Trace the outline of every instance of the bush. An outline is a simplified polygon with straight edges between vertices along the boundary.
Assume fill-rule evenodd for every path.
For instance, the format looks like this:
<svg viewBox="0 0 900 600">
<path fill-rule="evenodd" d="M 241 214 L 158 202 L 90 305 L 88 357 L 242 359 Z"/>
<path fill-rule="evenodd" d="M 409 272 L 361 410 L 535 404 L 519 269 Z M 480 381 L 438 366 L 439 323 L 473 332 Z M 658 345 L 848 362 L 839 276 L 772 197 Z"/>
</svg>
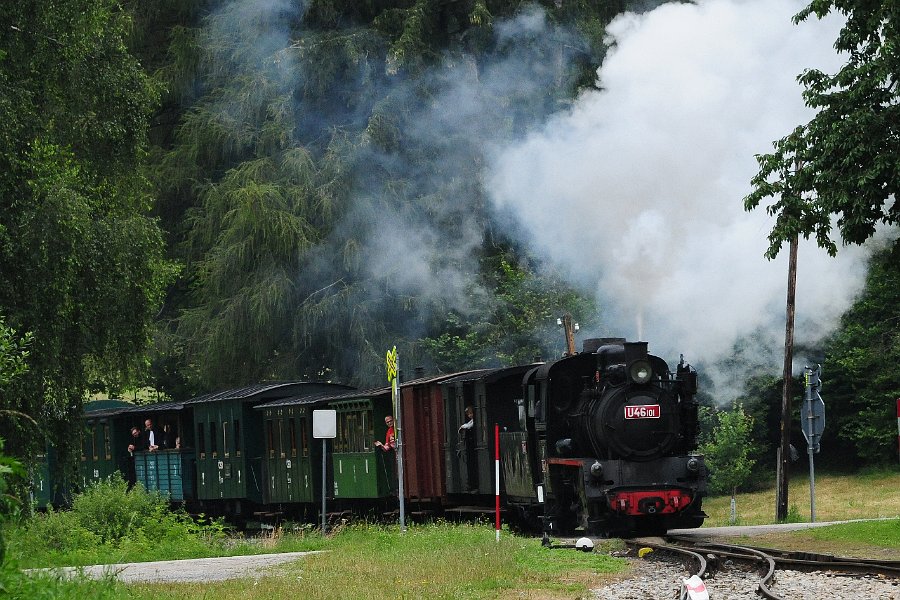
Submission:
<svg viewBox="0 0 900 600">
<path fill-rule="evenodd" d="M 164 520 L 169 510 L 168 501 L 158 493 L 149 493 L 139 484 L 129 491 L 126 483 L 117 472 L 112 476 L 91 486 L 83 493 L 76 496 L 73 502 L 72 513 L 83 528 L 99 537 L 102 543 L 118 542 L 136 531 Z"/>
<path fill-rule="evenodd" d="M 149 493 L 139 485 L 129 490 L 120 476 L 116 475 L 96 484 L 74 498 L 72 510 L 38 514 L 10 532 L 11 552 L 23 566 L 75 565 L 201 557 L 220 554 L 225 536 L 225 528 L 221 521 L 210 521 L 201 517 L 196 521 L 182 510 L 172 510 L 164 497 L 157 493 Z"/>
<path fill-rule="evenodd" d="M 101 541 L 99 536 L 83 527 L 76 514 L 69 511 L 55 512 L 50 508 L 46 514 L 37 513 L 27 524 L 26 533 L 30 546 L 37 544 L 43 549 L 55 552 L 67 552 L 98 546 Z"/>
</svg>

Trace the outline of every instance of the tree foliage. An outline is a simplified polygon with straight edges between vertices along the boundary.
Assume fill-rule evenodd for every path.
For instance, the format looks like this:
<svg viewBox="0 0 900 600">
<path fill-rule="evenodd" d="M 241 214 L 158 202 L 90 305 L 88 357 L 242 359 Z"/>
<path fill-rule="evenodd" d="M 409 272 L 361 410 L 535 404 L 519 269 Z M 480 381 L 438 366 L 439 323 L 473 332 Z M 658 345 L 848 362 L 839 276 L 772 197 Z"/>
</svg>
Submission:
<svg viewBox="0 0 900 600">
<path fill-rule="evenodd" d="M 823 375 L 823 398 L 826 403 L 826 429 L 831 428 L 850 451 L 866 464 L 887 464 L 897 461 L 896 399 L 900 397 L 900 262 L 897 250 L 882 250 L 871 259 L 864 292 L 842 319 L 840 328 L 829 341 Z"/>
<path fill-rule="evenodd" d="M 502 255 L 492 259 L 498 263 L 498 268 L 485 268 L 490 281 L 487 287 L 492 292 L 476 303 L 476 318 L 451 312 L 438 326 L 442 332 L 423 341 L 439 369 L 449 372 L 478 367 L 505 366 L 549 359 L 562 355 L 565 350 L 564 332 L 556 325 L 556 319 L 568 311 L 582 320 L 581 325 L 587 328 L 595 326 L 591 321 L 598 312 L 595 305 L 577 292 L 548 276 L 540 276 L 527 266 L 511 264 L 508 258 Z M 474 327 L 466 325 L 470 320 L 476 323 Z"/>
<path fill-rule="evenodd" d="M 754 420 L 746 414 L 741 405 L 734 405 L 731 410 L 716 413 L 716 422 L 710 438 L 699 448 L 704 455 L 710 472 L 710 489 L 713 494 L 731 493 L 733 497 L 738 487 L 744 485 L 750 476 L 755 460 L 751 458 L 753 451 L 753 440 L 751 436 Z"/>
<path fill-rule="evenodd" d="M 494 243 L 492 216 L 484 196 L 485 130 L 499 138 L 515 134 L 570 99 L 589 62 L 595 70 L 604 47 L 600 30 L 622 6 L 581 3 L 577 9 L 547 3 L 546 14 L 510 1 L 440 2 L 432 0 L 377 2 L 313 0 L 302 13 L 294 3 L 274 1 L 249 12 L 241 2 L 223 2 L 204 14 L 187 10 L 179 23 L 155 22 L 170 31 L 169 60 L 146 48 L 148 60 L 158 61 L 166 120 L 155 134 L 154 182 L 159 193 L 157 211 L 169 234 L 173 255 L 186 265 L 182 282 L 170 289 L 158 336 L 166 349 L 154 359 L 155 385 L 186 387 L 180 380 L 196 378 L 199 387 L 218 387 L 266 378 L 333 377 L 359 384 L 380 382 L 384 349 L 397 344 L 406 364 L 450 364 L 420 338 L 448 333 L 470 341 L 454 351 L 442 343 L 441 352 L 462 352 L 477 341 L 479 357 L 497 344 L 496 336 L 482 333 L 500 326 L 535 331 L 547 310 L 519 305 L 516 319 L 499 318 L 492 311 L 509 301 L 484 297 L 500 291 L 502 243 Z M 515 35 L 495 32 L 494 24 L 520 12 L 536 23 L 546 18 L 560 39 L 550 40 L 534 25 Z M 575 292 L 529 267 L 529 290 L 547 286 L 546 295 Z M 502 62 L 512 63 L 529 78 L 524 84 L 495 67 Z M 531 339 L 515 351 L 530 358 L 535 345 Z M 457 306 L 475 298 L 478 309 Z M 508 264 L 528 261 L 519 253 Z"/>
<path fill-rule="evenodd" d="M 28 372 L 6 387 L 2 405 L 29 415 L 52 431 L 80 410 L 82 400 L 92 384 L 116 390 L 134 380 L 145 366 L 142 358 L 149 340 L 149 326 L 161 300 L 168 266 L 163 260 L 162 238 L 155 222 L 148 216 L 152 199 L 143 172 L 148 124 L 158 92 L 124 45 L 130 21 L 117 3 L 107 0 L 67 0 L 50 4 L 31 0 L 4 6 L 0 43 L 0 119 L 5 124 L 0 134 L 0 308 L 12 327 L 33 334 L 27 358 Z M 2 430 L 19 453 L 44 443 L 32 430 L 21 431 L 14 421 L 2 420 Z M 61 458 L 66 459 L 66 440 L 61 443 Z"/>
<path fill-rule="evenodd" d="M 15 331 L 5 325 L 2 316 L 0 316 L 0 393 L 7 384 L 25 373 L 28 367 L 26 361 L 28 353 L 26 348 L 32 336 L 26 334 L 20 339 Z M 3 528 L 4 522 L 10 513 L 16 509 L 16 499 L 9 494 L 11 479 L 15 477 L 22 477 L 26 474 L 21 463 L 12 457 L 5 455 L 4 450 L 5 440 L 0 436 L 0 570 L 5 562 L 6 546 Z M 1 583 L 0 585 L 0 591 L 4 591 Z"/>
<path fill-rule="evenodd" d="M 777 218 L 769 237 L 768 257 L 776 256 L 783 243 L 799 235 L 815 237 L 819 245 L 834 255 L 837 249 L 832 230 L 832 219 L 836 216 L 838 231 L 843 242 L 860 244 L 871 237 L 880 223 L 897 224 L 900 220 L 900 205 L 894 201 L 900 191 L 900 90 L 897 77 L 900 72 L 900 7 L 892 0 L 814 0 L 794 18 L 797 23 L 814 15 L 820 18 L 833 11 L 847 15 L 847 20 L 835 43 L 836 50 L 847 54 L 847 61 L 836 74 L 828 74 L 816 69 L 807 70 L 798 79 L 805 86 L 804 99 L 817 112 L 814 118 L 775 143 L 775 152 L 757 157 L 761 171 L 752 179 L 753 190 L 744 200 L 746 209 L 751 210 L 768 198 L 773 198 L 766 211 Z"/>
</svg>

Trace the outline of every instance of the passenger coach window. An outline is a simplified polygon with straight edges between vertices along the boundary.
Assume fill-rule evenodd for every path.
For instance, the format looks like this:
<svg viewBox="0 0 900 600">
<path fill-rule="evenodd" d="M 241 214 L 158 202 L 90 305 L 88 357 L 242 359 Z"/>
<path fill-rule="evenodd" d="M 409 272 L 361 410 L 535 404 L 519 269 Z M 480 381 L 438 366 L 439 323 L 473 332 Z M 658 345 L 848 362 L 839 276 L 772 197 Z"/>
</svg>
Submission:
<svg viewBox="0 0 900 600">
<path fill-rule="evenodd" d="M 104 454 L 106 459 L 108 460 L 112 458 L 111 449 L 110 432 L 110 428 L 108 424 L 104 424 L 103 428 L 104 442 Z"/>
<path fill-rule="evenodd" d="M 197 444 L 200 458 L 205 458 L 207 449 L 206 449 L 204 424 L 199 422 L 198 427 L 198 431 Z"/>
<path fill-rule="evenodd" d="M 336 452 L 344 452 L 346 447 L 347 431 L 347 427 L 346 423 L 347 417 L 347 413 L 338 413 L 337 418 L 338 418 L 337 429 L 337 436 L 334 447 Z"/>
<path fill-rule="evenodd" d="M 97 441 L 97 437 L 98 429 L 95 424 L 91 431 L 91 454 L 95 462 L 99 459 L 99 455 Z"/>
<path fill-rule="evenodd" d="M 362 422 L 361 431 L 363 431 L 363 450 L 367 452 L 370 448 L 370 444 L 374 441 L 374 431 L 373 422 L 367 418 L 369 413 L 365 410 L 362 414 Z"/>
<path fill-rule="evenodd" d="M 363 452 L 369 449 L 368 443 L 368 437 L 372 437 L 375 433 L 366 426 L 365 410 L 342 413 L 339 416 L 339 424 L 338 437 L 335 445 L 336 451 L 343 452 Z"/>
<path fill-rule="evenodd" d="M 235 455 L 240 458 L 241 455 L 241 448 L 240 425 L 240 421 L 235 418 L 234 425 L 234 443 Z"/>
<path fill-rule="evenodd" d="M 296 426 L 296 422 L 294 418 L 290 418 L 288 421 L 289 425 L 289 430 L 290 452 L 292 458 L 297 456 L 297 449 Z"/>
<path fill-rule="evenodd" d="M 212 458 L 217 458 L 218 454 L 218 450 L 216 424 L 213 422 L 209 423 L 210 443 L 210 451 Z"/>
<path fill-rule="evenodd" d="M 306 419 L 301 419 L 300 422 L 301 440 L 302 456 L 308 457 L 309 453 L 309 445 L 307 431 L 306 423 Z"/>
<path fill-rule="evenodd" d="M 284 439 L 283 441 L 283 419 L 278 419 L 278 433 L 279 455 L 280 458 L 286 458 Z"/>
<path fill-rule="evenodd" d="M 228 441 L 228 422 L 223 422 L 222 427 L 223 451 L 224 457 L 229 457 L 230 455 Z"/>
</svg>

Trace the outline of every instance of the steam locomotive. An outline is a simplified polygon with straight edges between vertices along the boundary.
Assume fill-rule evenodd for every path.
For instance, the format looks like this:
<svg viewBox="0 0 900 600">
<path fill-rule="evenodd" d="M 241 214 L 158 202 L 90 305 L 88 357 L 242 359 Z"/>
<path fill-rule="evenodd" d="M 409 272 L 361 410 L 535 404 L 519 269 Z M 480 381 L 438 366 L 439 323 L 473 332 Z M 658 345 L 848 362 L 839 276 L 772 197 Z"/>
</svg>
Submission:
<svg viewBox="0 0 900 600">
<path fill-rule="evenodd" d="M 570 532 L 576 529 L 604 534 L 659 533 L 669 529 L 699 527 L 703 523 L 702 499 L 706 492 L 706 469 L 702 455 L 695 453 L 699 434 L 696 372 L 682 359 L 673 373 L 663 359 L 648 353 L 647 343 L 610 338 L 586 341 L 585 351 L 535 368 L 525 378 L 527 437 L 518 442 L 536 447 L 527 459 L 540 462 L 540 481 L 532 481 L 536 490 L 543 484 L 543 519 L 549 531 Z M 534 506 L 531 498 L 509 497 L 510 506 L 516 506 L 527 519 Z"/>
<path fill-rule="evenodd" d="M 673 373 L 661 358 L 648 354 L 646 343 L 612 338 L 586 341 L 584 350 L 552 362 L 414 378 L 399 385 L 400 439 L 404 462 L 404 499 L 413 517 L 491 514 L 498 480 L 506 523 L 549 532 L 621 535 L 700 526 L 705 516 L 700 505 L 706 490 L 706 468 L 697 448 L 698 420 L 696 372 L 682 360 Z M 385 416 L 395 413 L 390 387 L 361 390 L 324 382 L 283 382 L 258 384 L 182 400 L 141 406 L 107 401 L 85 411 L 79 480 L 83 486 L 129 468 L 145 488 L 159 491 L 191 510 L 230 516 L 238 520 L 288 518 L 319 522 L 323 475 L 329 513 L 382 514 L 396 509 L 398 486 L 395 456 L 374 443 L 386 437 Z M 155 452 L 126 453 L 131 426 L 141 427 L 149 418 L 175 445 Z M 336 411 L 337 437 L 326 445 L 324 461 L 321 440 L 313 438 L 312 413 L 319 408 Z M 36 470 L 34 488 L 39 505 L 60 499 L 47 459 Z M 474 413 L 473 427 L 463 427 L 467 407 Z M 500 474 L 495 473 L 495 444 L 500 444 Z"/>
</svg>

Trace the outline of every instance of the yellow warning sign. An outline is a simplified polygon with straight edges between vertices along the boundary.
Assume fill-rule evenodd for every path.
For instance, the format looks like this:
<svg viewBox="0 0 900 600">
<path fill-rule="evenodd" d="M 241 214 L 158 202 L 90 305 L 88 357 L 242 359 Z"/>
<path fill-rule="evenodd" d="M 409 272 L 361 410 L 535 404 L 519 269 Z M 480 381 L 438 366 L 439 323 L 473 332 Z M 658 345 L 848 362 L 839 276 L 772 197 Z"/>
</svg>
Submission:
<svg viewBox="0 0 900 600">
<path fill-rule="evenodd" d="M 388 381 L 391 382 L 397 377 L 397 366 L 398 358 L 396 346 L 394 346 L 391 350 L 386 353 L 386 369 Z"/>
</svg>

